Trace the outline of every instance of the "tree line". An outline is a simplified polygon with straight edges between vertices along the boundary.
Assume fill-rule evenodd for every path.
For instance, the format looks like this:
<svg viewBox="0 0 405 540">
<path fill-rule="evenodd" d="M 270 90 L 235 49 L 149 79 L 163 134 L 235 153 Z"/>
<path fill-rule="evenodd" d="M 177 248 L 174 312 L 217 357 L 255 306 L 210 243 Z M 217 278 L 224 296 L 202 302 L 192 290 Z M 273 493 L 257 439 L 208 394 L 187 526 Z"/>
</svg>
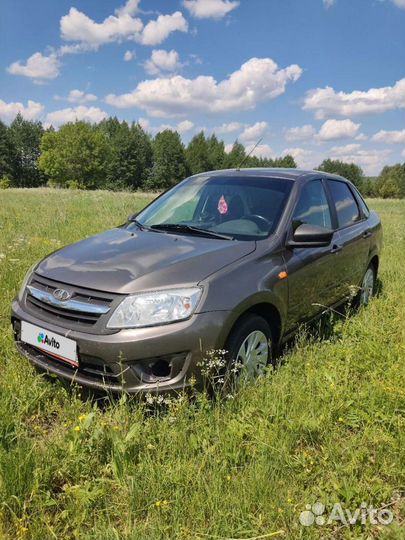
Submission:
<svg viewBox="0 0 405 540">
<path fill-rule="evenodd" d="M 247 155 L 244 145 L 236 140 L 230 152 L 226 152 L 224 143 L 213 134 L 208 136 L 201 132 L 195 135 L 185 147 L 178 132 L 168 129 L 161 131 L 153 137 L 145 131 L 139 123 L 129 123 L 113 118 L 106 119 L 95 125 L 80 121 L 65 124 L 57 131 L 52 127 L 45 129 L 40 121 L 28 121 L 18 114 L 9 127 L 0 121 L 0 188 L 51 186 L 84 189 L 139 190 L 157 191 L 169 188 L 189 175 L 211 170 L 239 167 L 297 167 L 294 158 L 290 155 L 277 158 L 266 158 Z M 405 197 L 405 164 L 384 167 L 377 179 L 365 177 L 361 168 L 355 164 L 326 159 L 319 165 L 318 169 L 339 174 L 351 180 L 366 196 L 391 197 Z"/>
</svg>

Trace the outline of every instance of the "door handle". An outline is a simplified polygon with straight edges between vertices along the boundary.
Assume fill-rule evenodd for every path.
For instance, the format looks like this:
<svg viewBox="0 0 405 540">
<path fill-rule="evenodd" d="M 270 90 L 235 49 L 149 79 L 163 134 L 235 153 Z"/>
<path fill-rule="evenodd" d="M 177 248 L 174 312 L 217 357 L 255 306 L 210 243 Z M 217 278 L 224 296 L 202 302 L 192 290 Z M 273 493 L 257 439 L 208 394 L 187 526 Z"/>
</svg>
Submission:
<svg viewBox="0 0 405 540">
<path fill-rule="evenodd" d="M 366 239 L 370 237 L 372 234 L 371 232 L 367 230 L 368 231 L 364 231 L 362 237 L 362 238 Z"/>
<path fill-rule="evenodd" d="M 331 249 L 330 252 L 333 253 L 337 253 L 341 251 L 343 247 L 342 245 L 334 244 Z"/>
</svg>

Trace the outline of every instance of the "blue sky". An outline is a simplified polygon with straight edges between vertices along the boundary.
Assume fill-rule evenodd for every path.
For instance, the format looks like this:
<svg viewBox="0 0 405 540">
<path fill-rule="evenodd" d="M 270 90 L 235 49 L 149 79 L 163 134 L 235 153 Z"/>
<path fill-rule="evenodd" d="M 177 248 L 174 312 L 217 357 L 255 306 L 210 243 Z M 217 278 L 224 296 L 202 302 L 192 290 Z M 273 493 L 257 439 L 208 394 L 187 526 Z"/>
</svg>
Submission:
<svg viewBox="0 0 405 540">
<path fill-rule="evenodd" d="M 361 165 L 367 174 L 377 174 L 383 165 L 404 160 L 405 131 L 403 109 L 405 102 L 405 0 L 127 0 L 35 0 L 2 0 L 0 24 L 0 119 L 9 123 L 19 110 L 25 117 L 56 125 L 77 118 L 96 122 L 110 114 L 122 119 L 140 121 L 152 134 L 169 125 L 178 129 L 186 143 L 198 130 L 215 131 L 229 146 L 237 138 L 248 147 L 264 137 L 255 154 L 273 156 L 292 153 L 300 166 L 314 167 L 326 156 L 353 161 Z"/>
</svg>

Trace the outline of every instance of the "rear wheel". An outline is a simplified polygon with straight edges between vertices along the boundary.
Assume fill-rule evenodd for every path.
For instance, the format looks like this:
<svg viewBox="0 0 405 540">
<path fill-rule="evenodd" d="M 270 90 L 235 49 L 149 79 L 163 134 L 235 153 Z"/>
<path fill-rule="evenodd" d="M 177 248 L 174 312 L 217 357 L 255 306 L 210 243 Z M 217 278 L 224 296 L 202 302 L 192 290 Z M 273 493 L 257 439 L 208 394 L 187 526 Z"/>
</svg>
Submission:
<svg viewBox="0 0 405 540">
<path fill-rule="evenodd" d="M 370 300 L 375 293 L 376 279 L 376 272 L 374 266 L 370 265 L 367 269 L 362 280 L 361 289 L 359 293 L 359 306 L 367 306 Z"/>
<path fill-rule="evenodd" d="M 232 332 L 228 340 L 226 348 L 228 352 L 228 375 L 232 375 L 233 380 L 243 378 L 248 380 L 252 380 L 263 374 L 267 365 L 271 361 L 272 355 L 272 334 L 270 326 L 265 319 L 254 314 L 243 317 Z"/>
</svg>

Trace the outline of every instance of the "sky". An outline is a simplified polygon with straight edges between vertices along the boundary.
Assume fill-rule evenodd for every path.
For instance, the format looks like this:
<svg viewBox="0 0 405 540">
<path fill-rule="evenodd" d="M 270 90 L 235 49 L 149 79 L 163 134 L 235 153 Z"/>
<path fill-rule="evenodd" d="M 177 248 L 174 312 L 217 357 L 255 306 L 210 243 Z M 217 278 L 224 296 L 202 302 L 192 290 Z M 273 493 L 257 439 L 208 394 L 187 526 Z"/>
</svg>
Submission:
<svg viewBox="0 0 405 540">
<path fill-rule="evenodd" d="M 3 0 L 0 10 L 0 119 L 9 124 L 19 111 L 24 117 L 57 127 L 75 119 L 97 122 L 108 116 L 138 122 L 152 134 L 167 127 L 177 129 L 186 143 L 202 129 L 209 135 L 214 131 L 229 147 L 237 139 L 250 149 L 261 139 L 254 151 L 255 155 L 270 157 L 292 154 L 300 167 L 314 168 L 326 157 L 358 163 L 368 175 L 378 174 L 384 165 L 405 160 L 405 130 L 404 121 L 405 89 L 405 0 L 126 0 Z"/>
</svg>

